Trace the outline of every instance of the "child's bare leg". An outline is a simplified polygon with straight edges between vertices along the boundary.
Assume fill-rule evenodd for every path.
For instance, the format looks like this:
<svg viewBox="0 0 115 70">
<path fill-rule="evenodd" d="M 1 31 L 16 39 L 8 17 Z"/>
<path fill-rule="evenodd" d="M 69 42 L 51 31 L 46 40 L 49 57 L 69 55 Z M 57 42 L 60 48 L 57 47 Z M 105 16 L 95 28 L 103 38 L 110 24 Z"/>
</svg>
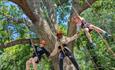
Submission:
<svg viewBox="0 0 115 70">
<path fill-rule="evenodd" d="M 31 57 L 28 61 L 27 59 L 26 66 L 26 70 L 30 70 L 30 64 L 32 64 L 32 59 Z"/>
<path fill-rule="evenodd" d="M 109 40 L 111 36 L 110 34 L 98 27 L 91 24 L 89 27 L 93 29 L 98 32 L 102 33 L 102 35 L 103 35 L 105 39 Z"/>
<path fill-rule="evenodd" d="M 84 31 L 88 39 L 90 44 L 92 47 L 96 47 L 96 45 L 92 40 L 92 38 L 89 32 L 89 28 L 84 28 Z"/>
<path fill-rule="evenodd" d="M 88 28 L 84 28 L 84 31 L 90 43 L 94 42 L 92 40 L 91 34 L 90 36 L 89 29 Z"/>
<path fill-rule="evenodd" d="M 35 62 L 39 59 L 36 57 L 34 57 L 32 61 L 33 67 L 34 70 L 37 70 L 37 63 Z"/>
<path fill-rule="evenodd" d="M 98 27 L 91 24 L 89 27 L 92 29 L 93 29 L 98 32 L 105 34 L 107 32 Z"/>
</svg>

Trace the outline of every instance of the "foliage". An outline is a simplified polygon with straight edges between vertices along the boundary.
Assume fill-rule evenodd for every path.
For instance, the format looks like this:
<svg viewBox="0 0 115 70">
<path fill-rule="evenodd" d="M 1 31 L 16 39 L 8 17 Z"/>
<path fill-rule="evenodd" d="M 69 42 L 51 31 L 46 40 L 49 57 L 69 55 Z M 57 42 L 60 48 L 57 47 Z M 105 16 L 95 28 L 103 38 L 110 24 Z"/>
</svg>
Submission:
<svg viewBox="0 0 115 70">
<path fill-rule="evenodd" d="M 23 38 L 27 38 L 34 37 L 31 35 L 31 31 L 26 27 L 25 23 L 26 23 L 24 19 L 27 18 L 21 10 L 15 5 L 10 2 L 0 1 L 0 43 L 6 43 L 15 40 Z M 115 17 L 115 0 L 108 0 L 102 1 L 104 0 L 98 0 L 96 3 L 91 6 L 92 7 L 88 9 L 81 14 L 86 20 L 97 26 L 102 28 L 111 34 L 112 34 L 113 40 L 109 42 L 108 42 L 111 49 L 115 52 L 115 30 L 115 21 L 114 23 Z M 31 58 L 32 53 L 31 49 L 29 45 L 17 45 L 10 48 L 4 49 L 0 49 L 0 70 L 25 70 L 25 65 L 27 58 L 28 60 L 30 56 Z M 74 49 L 74 54 L 77 61 L 79 63 L 82 70 L 93 70 L 93 64 L 91 60 L 91 57 L 87 49 L 86 42 L 87 44 L 87 40 L 83 32 L 80 33 L 80 38 L 75 42 Z M 92 32 L 91 34 L 94 41 L 97 45 L 96 49 L 94 50 L 93 51 L 97 53 L 99 58 L 98 58 L 100 63 L 101 63 L 106 70 L 114 70 L 115 68 L 115 60 L 111 53 L 108 50 L 108 49 L 105 44 L 97 32 Z M 64 32 L 66 36 L 67 34 L 67 25 L 68 19 L 70 15 L 71 9 L 71 2 L 66 1 L 68 0 L 56 0 L 54 2 L 59 6 L 56 8 L 57 16 L 57 21 L 60 25 L 60 27 Z M 49 64 L 49 62 L 46 57 L 44 57 L 38 66 L 38 69 L 41 70 L 49 70 L 51 64 Z M 8 20 L 8 17 L 16 18 L 18 19 L 22 19 L 22 22 L 20 23 L 14 21 Z M 82 7 L 82 4 L 87 0 L 80 0 L 80 4 Z M 47 16 L 47 11 L 45 11 L 45 16 Z M 63 4 L 60 5 L 59 3 L 61 2 L 58 1 L 62 1 L 61 4 L 62 2 Z"/>
</svg>

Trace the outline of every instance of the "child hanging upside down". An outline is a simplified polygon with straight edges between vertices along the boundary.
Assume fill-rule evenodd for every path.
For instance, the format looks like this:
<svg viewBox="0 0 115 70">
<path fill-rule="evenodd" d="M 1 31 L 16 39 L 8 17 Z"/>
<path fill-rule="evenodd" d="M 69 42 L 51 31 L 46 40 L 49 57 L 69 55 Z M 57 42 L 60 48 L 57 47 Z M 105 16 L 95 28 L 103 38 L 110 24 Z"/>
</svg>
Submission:
<svg viewBox="0 0 115 70">
<path fill-rule="evenodd" d="M 70 48 L 67 48 L 68 43 L 69 43 L 74 40 L 78 37 L 77 32 L 74 36 L 70 37 L 66 37 L 62 35 L 64 34 L 60 31 L 58 32 L 57 32 L 56 36 L 56 40 L 55 47 L 53 51 L 50 56 L 55 56 L 58 52 L 59 54 L 59 69 L 62 70 L 63 70 L 63 61 L 66 56 L 68 57 L 73 64 L 77 70 L 80 70 L 79 66 L 75 59 L 73 54 L 72 53 L 69 49 Z"/>
<path fill-rule="evenodd" d="M 31 46 L 33 47 L 34 51 L 33 55 L 28 61 L 27 59 L 26 66 L 26 70 L 30 70 L 30 66 L 32 63 L 34 70 L 37 70 L 37 65 L 41 59 L 43 54 L 45 53 L 47 56 L 48 58 L 50 54 L 45 48 L 44 48 L 46 44 L 46 41 L 45 40 L 41 40 L 39 46 L 35 46 L 33 42 L 31 42 Z"/>
<path fill-rule="evenodd" d="M 105 31 L 98 27 L 94 26 L 94 25 L 89 23 L 86 21 L 84 21 L 86 20 L 78 15 L 77 16 L 73 16 L 72 19 L 72 23 L 75 23 L 77 27 L 77 32 L 80 32 L 80 30 L 82 27 L 84 31 L 89 41 L 89 42 L 92 46 L 96 46 L 96 45 L 92 40 L 90 33 L 92 30 L 96 30 L 94 31 L 99 32 L 103 34 L 106 39 L 110 37 L 112 35 L 110 35 Z"/>
</svg>

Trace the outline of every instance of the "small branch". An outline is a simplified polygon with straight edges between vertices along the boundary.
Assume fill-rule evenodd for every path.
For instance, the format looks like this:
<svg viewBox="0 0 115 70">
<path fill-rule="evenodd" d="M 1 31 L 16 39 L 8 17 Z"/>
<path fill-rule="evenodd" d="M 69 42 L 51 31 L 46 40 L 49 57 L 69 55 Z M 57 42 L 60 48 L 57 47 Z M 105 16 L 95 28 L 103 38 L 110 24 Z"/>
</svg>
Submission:
<svg viewBox="0 0 115 70">
<path fill-rule="evenodd" d="M 0 44 L 0 48 L 7 48 L 15 45 L 22 44 L 29 44 L 30 43 L 30 39 L 18 39 L 20 40 L 16 40 L 8 43 L 2 44 Z M 32 40 L 34 43 L 38 43 L 39 39 L 37 37 L 36 39 L 32 39 Z"/>
<path fill-rule="evenodd" d="M 86 0 L 86 1 L 82 7 L 80 8 L 79 13 L 80 13 L 87 9 L 87 8 L 92 7 L 90 6 L 98 0 Z"/>
</svg>

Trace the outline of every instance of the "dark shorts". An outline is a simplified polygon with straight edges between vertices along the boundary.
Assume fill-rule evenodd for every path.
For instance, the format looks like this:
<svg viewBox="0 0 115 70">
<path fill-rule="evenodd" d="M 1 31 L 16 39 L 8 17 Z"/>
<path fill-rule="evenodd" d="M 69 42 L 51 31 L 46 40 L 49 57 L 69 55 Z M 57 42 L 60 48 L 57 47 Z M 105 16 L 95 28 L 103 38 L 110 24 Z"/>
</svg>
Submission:
<svg viewBox="0 0 115 70">
<path fill-rule="evenodd" d="M 90 26 L 92 24 L 89 23 L 87 23 L 83 26 L 82 24 L 82 28 L 88 28 L 89 30 L 90 33 L 93 29 L 90 28 Z"/>
<path fill-rule="evenodd" d="M 32 58 L 38 57 L 37 58 L 37 59 L 35 63 L 40 63 L 38 62 L 42 59 L 39 57 L 35 55 L 37 54 L 33 53 Z"/>
<path fill-rule="evenodd" d="M 84 20 L 81 21 L 82 23 L 81 27 L 84 28 L 88 28 L 90 33 L 93 29 L 90 28 L 91 23 L 89 23 Z"/>
<path fill-rule="evenodd" d="M 35 57 L 31 57 L 34 58 L 35 58 L 35 63 L 37 63 L 38 64 L 40 60 L 37 56 Z"/>
<path fill-rule="evenodd" d="M 94 30 L 88 27 L 89 31 L 90 32 Z"/>
</svg>

